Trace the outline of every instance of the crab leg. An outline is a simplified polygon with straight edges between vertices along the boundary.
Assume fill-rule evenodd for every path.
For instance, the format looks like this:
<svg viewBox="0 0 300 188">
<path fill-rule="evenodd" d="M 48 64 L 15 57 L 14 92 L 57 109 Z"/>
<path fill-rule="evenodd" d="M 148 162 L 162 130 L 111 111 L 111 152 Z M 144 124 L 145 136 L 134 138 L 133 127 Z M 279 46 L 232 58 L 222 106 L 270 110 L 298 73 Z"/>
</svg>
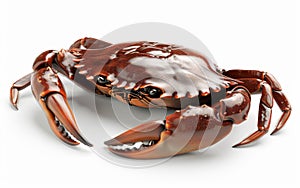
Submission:
<svg viewBox="0 0 300 188">
<path fill-rule="evenodd" d="M 283 113 L 278 122 L 276 127 L 271 134 L 272 135 L 279 131 L 286 123 L 291 113 L 291 106 L 285 95 L 280 91 L 273 91 L 273 95 L 276 102 Z"/>
<path fill-rule="evenodd" d="M 19 96 L 19 91 L 24 89 L 30 85 L 30 81 L 32 73 L 28 74 L 15 82 L 10 89 L 10 101 L 13 106 L 17 111 L 18 109 L 17 105 Z"/>
<path fill-rule="evenodd" d="M 76 123 L 74 116 L 66 99 L 66 93 L 60 80 L 56 73 L 49 67 L 37 69 L 32 75 L 31 80 L 32 90 L 34 95 L 36 99 L 39 103 L 44 111 L 46 115 L 51 128 L 58 138 L 59 138 L 66 143 L 72 145 L 78 145 L 80 142 L 88 146 L 93 146 L 82 137 Z M 72 135 L 77 140 L 74 140 L 71 136 Z"/>
<path fill-rule="evenodd" d="M 240 123 L 246 119 L 250 106 L 250 94 L 243 88 L 235 88 L 232 92 L 228 92 L 226 98 L 217 103 L 212 107 L 205 105 L 199 106 L 197 107 L 191 106 L 167 116 L 164 121 L 158 120 L 142 124 L 110 140 L 105 142 L 111 152 L 123 156 L 131 158 L 157 158 L 168 157 L 189 152 L 208 147 L 216 143 L 230 133 L 233 123 Z"/>
<path fill-rule="evenodd" d="M 281 129 L 285 124 L 289 117 L 291 113 L 291 106 L 287 98 L 283 92 L 281 87 L 279 83 L 275 78 L 274 76 L 269 73 L 260 71 L 252 70 L 231 70 L 227 71 L 224 71 L 223 74 L 230 77 L 238 79 L 244 82 L 243 85 L 252 93 L 254 93 L 262 91 L 262 94 L 261 103 L 265 102 L 262 99 L 267 97 L 269 98 L 271 97 L 273 102 L 273 98 L 281 110 L 282 114 L 276 126 L 276 127 L 271 134 L 271 135 L 275 133 Z M 271 87 L 271 91 L 269 88 L 267 93 L 264 89 L 264 87 L 265 87 Z M 260 110 L 260 115 L 263 111 Z M 269 104 L 271 104 L 271 101 L 269 101 Z M 273 106 L 269 106 L 270 109 Z M 270 119 L 271 117 L 271 113 L 269 118 Z M 264 107 L 260 107 L 260 109 L 263 108 Z M 268 110 L 271 111 L 271 109 Z M 267 131 L 267 129 L 264 130 Z"/>
<path fill-rule="evenodd" d="M 248 144 L 258 139 L 267 133 L 269 129 L 271 121 L 272 110 L 273 104 L 273 99 L 272 90 L 270 86 L 270 85 L 265 82 L 261 82 L 262 95 L 260 100 L 258 118 L 258 122 L 257 124 L 258 130 L 253 133 L 249 136 L 239 143 L 233 146 L 233 147 L 237 147 L 239 146 Z"/>
</svg>

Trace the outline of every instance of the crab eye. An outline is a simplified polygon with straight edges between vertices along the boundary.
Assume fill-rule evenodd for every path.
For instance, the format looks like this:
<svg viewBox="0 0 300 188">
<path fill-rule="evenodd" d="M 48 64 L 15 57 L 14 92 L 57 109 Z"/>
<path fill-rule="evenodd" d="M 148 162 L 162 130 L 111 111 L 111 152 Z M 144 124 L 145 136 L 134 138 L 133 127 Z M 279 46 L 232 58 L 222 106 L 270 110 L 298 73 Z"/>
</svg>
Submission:
<svg viewBox="0 0 300 188">
<path fill-rule="evenodd" d="M 154 98 L 159 98 L 162 93 L 163 93 L 161 89 L 149 86 L 150 87 L 147 87 L 143 88 L 143 92 L 149 95 L 149 97 Z"/>
<path fill-rule="evenodd" d="M 106 77 L 101 75 L 100 74 L 97 78 L 96 83 L 97 81 L 97 84 L 101 85 L 105 85 L 109 83 L 111 81 L 108 81 Z"/>
</svg>

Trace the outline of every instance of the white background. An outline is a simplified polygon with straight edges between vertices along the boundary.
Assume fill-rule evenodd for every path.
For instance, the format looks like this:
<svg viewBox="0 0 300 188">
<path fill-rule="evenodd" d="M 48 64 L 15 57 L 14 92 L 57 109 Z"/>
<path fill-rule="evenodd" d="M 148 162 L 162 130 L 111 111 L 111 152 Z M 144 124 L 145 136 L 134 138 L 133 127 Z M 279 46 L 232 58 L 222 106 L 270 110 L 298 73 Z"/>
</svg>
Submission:
<svg viewBox="0 0 300 188">
<path fill-rule="evenodd" d="M 258 185 L 299 184 L 300 164 L 299 157 L 299 81 L 300 19 L 299 15 L 300 7 L 299 2 L 286 0 L 278 1 L 263 1 L 259 0 L 245 1 L 234 0 L 218 1 L 154 1 L 81 1 L 15 1 L 1 2 L 0 10 L 1 24 L 1 73 L 0 112 L 1 116 L 0 133 L 0 187 L 12 187 L 19 184 L 25 187 L 36 187 L 40 185 L 47 187 L 67 185 L 74 187 L 97 187 L 106 185 L 132 187 L 145 187 L 182 185 L 211 186 L 233 187 Z M 281 84 L 293 107 L 293 113 L 285 128 L 275 136 L 266 136 L 253 146 L 239 149 L 232 149 L 231 146 L 255 130 L 259 96 L 253 97 L 253 102 L 248 121 L 234 128 L 232 133 L 221 142 L 203 153 L 196 152 L 189 154 L 175 157 L 162 164 L 149 168 L 134 169 L 121 167 L 104 160 L 86 147 L 71 148 L 57 140 L 52 133 L 40 108 L 34 100 L 29 88 L 21 92 L 20 110 L 16 112 L 10 107 L 8 99 L 10 85 L 20 77 L 30 72 L 33 60 L 39 53 L 48 49 L 56 49 L 67 48 L 74 40 L 86 36 L 99 38 L 115 29 L 130 24 L 147 21 L 155 21 L 173 24 L 188 30 L 205 43 L 213 54 L 220 67 L 227 69 L 236 68 L 265 70 L 274 74 Z M 280 114 L 279 109 L 274 107 L 272 128 Z"/>
</svg>

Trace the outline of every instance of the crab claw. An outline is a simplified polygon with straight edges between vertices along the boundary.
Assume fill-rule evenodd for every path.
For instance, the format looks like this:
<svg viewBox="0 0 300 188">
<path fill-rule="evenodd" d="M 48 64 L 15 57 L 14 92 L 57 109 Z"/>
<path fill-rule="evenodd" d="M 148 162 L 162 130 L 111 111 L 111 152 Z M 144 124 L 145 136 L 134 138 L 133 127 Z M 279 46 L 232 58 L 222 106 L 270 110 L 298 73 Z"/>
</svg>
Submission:
<svg viewBox="0 0 300 188">
<path fill-rule="evenodd" d="M 222 121 L 213 108 L 204 105 L 199 107 L 188 106 L 186 109 L 176 112 L 166 117 L 166 121 L 154 121 L 142 124 L 118 136 L 111 140 L 106 141 L 105 143 L 110 151 L 118 155 L 130 158 L 137 158 L 141 159 L 158 158 L 168 157 L 193 151 L 207 147 L 217 142 L 227 135 L 231 130 L 232 126 L 232 122 L 222 122 Z"/>
<path fill-rule="evenodd" d="M 54 133 L 62 140 L 67 143 L 73 145 L 75 145 L 80 144 L 74 140 L 73 140 L 71 136 L 75 137 L 75 139 L 84 144 L 91 147 L 92 145 L 82 137 L 77 126 L 74 116 L 65 98 L 61 95 L 57 93 L 54 93 L 47 97 L 47 101 L 46 103 L 49 110 L 49 112 L 45 113 L 49 113 L 48 120 Z M 43 110 L 48 111 L 47 109 Z M 55 118 L 52 117 L 54 116 Z"/>
<path fill-rule="evenodd" d="M 40 105 L 44 111 L 46 115 L 51 128 L 57 137 L 66 143 L 70 145 L 78 145 L 79 142 L 91 147 L 92 145 L 81 135 L 76 123 L 75 118 L 69 105 L 66 99 L 66 94 L 62 84 L 59 78 L 53 71 L 50 67 L 46 67 L 35 71 L 32 76 L 31 81 L 32 91 Z"/>
</svg>

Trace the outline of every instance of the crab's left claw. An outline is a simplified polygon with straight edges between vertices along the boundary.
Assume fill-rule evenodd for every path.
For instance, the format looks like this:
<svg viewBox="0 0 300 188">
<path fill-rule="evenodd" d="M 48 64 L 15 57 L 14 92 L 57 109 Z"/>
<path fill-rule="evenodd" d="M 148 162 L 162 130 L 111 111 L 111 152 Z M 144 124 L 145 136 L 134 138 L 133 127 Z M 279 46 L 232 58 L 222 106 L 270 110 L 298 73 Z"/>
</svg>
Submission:
<svg viewBox="0 0 300 188">
<path fill-rule="evenodd" d="M 76 142 L 78 141 L 84 144 L 91 147 L 92 146 L 80 133 L 78 128 L 73 114 L 65 98 L 61 94 L 55 93 L 56 94 L 51 94 L 47 99 L 46 106 L 47 104 L 48 109 L 43 108 L 48 117 L 48 121 L 52 121 L 50 123 L 52 129 L 57 136 L 62 140 L 67 143 L 72 145 L 76 145 L 80 143 Z M 77 141 L 73 140 L 71 136 L 75 137 Z M 53 119 L 55 119 L 55 126 L 51 125 L 54 123 Z"/>
<path fill-rule="evenodd" d="M 50 67 L 45 67 L 37 70 L 32 74 L 31 81 L 32 90 L 34 95 L 44 111 L 46 115 L 51 128 L 57 137 L 66 143 L 70 145 L 78 145 L 79 142 L 84 144 L 88 146 L 93 146 L 81 135 L 76 123 L 74 116 L 66 99 L 66 94 L 62 84 L 58 76 L 53 71 Z"/>
<path fill-rule="evenodd" d="M 125 157 L 145 159 L 150 158 L 157 158 L 168 157 L 193 151 L 207 147 L 217 142 L 227 135 L 231 130 L 232 126 L 232 122 L 228 121 L 222 121 L 217 114 L 215 109 L 204 105 L 200 107 L 196 107 L 190 106 L 183 110 L 178 111 L 166 117 L 166 121 L 154 121 L 142 124 L 118 136 L 111 140 L 105 142 L 111 152 Z"/>
</svg>

